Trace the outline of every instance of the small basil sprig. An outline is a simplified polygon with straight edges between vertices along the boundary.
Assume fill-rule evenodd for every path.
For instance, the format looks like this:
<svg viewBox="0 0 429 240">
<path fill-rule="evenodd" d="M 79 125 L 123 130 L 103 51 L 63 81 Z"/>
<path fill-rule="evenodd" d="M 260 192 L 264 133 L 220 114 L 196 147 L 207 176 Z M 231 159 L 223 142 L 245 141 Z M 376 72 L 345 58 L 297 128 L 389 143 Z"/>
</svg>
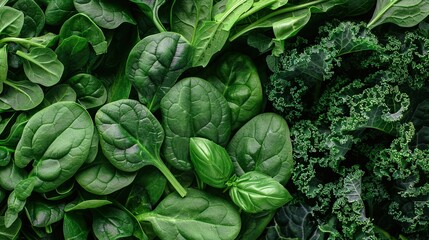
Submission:
<svg viewBox="0 0 429 240">
<path fill-rule="evenodd" d="M 249 213 L 259 213 L 265 211 L 271 211 L 283 206 L 293 198 L 288 191 L 283 185 L 273 178 L 265 174 L 255 171 L 250 171 L 238 177 L 233 175 L 233 163 L 225 148 L 207 139 L 199 137 L 192 137 L 190 140 L 190 158 L 196 174 L 201 181 L 213 187 L 220 188 L 225 188 L 229 190 L 229 194 L 233 202 L 242 210 Z"/>
<path fill-rule="evenodd" d="M 196 173 L 201 181 L 213 187 L 220 188 L 226 187 L 226 183 L 231 177 L 234 171 L 234 167 L 230 158 L 227 152 L 224 148 L 210 140 L 204 138 L 196 137 L 192 137 L 190 140 L 190 158 L 193 165 Z"/>
<path fill-rule="evenodd" d="M 233 202 L 244 211 L 250 213 L 258 213 L 260 212 L 274 210 L 282 206 L 291 200 L 292 200 L 292 197 L 285 187 L 269 176 L 255 171 L 250 171 L 237 178 L 233 178 L 225 184 L 229 187 L 229 194 Z"/>
</svg>

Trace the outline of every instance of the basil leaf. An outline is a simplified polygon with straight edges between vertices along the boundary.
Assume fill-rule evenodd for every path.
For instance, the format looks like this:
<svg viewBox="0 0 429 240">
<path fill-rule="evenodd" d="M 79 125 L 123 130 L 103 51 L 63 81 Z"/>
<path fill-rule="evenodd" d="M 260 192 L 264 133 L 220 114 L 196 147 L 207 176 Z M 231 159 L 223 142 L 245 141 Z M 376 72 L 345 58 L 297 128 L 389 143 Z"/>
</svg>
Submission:
<svg viewBox="0 0 429 240">
<path fill-rule="evenodd" d="M 159 109 L 159 104 L 162 98 L 171 88 L 175 83 L 180 75 L 191 65 L 192 51 L 191 47 L 185 39 L 180 34 L 169 32 L 165 32 L 151 35 L 143 39 L 134 46 L 128 58 L 126 68 L 126 74 L 139 94 L 139 101 L 144 104 L 152 111 Z"/>
<path fill-rule="evenodd" d="M 272 113 L 263 113 L 253 118 L 237 131 L 228 145 L 227 149 L 235 166 L 235 173 L 240 176 L 249 171 L 257 171 L 268 175 L 272 177 L 283 184 L 287 182 L 291 176 L 293 168 L 292 147 L 289 128 L 285 120 L 279 115 Z"/>
<path fill-rule="evenodd" d="M 169 195 L 163 199 L 154 211 L 136 216 L 139 221 L 147 221 L 151 223 L 157 235 L 162 239 L 194 239 L 217 240 L 222 239 L 226 240 L 233 239 L 238 235 L 241 225 L 241 221 L 240 216 L 236 208 L 229 202 L 222 198 L 208 193 L 193 189 L 188 189 L 188 195 L 182 199 L 178 194 L 174 193 Z"/>
<path fill-rule="evenodd" d="M 192 169 L 189 154 L 189 137 L 203 137 L 213 141 L 220 145 L 225 146 L 229 139 L 231 131 L 231 119 L 230 110 L 225 99 L 215 87 L 203 79 L 199 78 L 187 78 L 178 82 L 166 95 L 161 102 L 162 123 L 165 130 L 165 140 L 162 151 L 165 159 L 174 167 L 183 170 L 188 170 Z"/>
<path fill-rule="evenodd" d="M 129 99 L 125 99 L 109 103 L 100 108 L 96 114 L 95 118 L 95 122 L 100 135 L 100 142 L 104 154 L 113 166 L 123 171 L 131 172 L 136 171 L 147 165 L 152 165 L 158 168 L 166 177 L 174 187 L 182 196 L 186 195 L 186 192 L 162 161 L 159 153 L 164 137 L 164 131 L 161 125 L 152 113 L 145 106 L 134 100 Z"/>
<path fill-rule="evenodd" d="M 288 191 L 277 181 L 267 175 L 255 171 L 251 171 L 244 174 L 235 180 L 228 183 L 229 189 L 229 194 L 233 202 L 244 211 L 250 213 L 257 213 L 275 210 L 290 201 L 292 197 Z"/>
</svg>

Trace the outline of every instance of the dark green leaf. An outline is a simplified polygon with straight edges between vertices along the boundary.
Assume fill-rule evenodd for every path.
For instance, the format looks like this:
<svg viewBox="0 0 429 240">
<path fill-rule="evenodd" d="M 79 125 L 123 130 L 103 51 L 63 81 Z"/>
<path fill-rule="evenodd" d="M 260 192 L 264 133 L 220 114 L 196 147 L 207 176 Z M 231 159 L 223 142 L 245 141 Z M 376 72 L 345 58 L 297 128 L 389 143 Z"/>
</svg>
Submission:
<svg viewBox="0 0 429 240">
<path fill-rule="evenodd" d="M 183 198 L 175 193 L 169 195 L 163 199 L 153 212 L 142 214 L 137 216 L 138 221 L 150 221 L 157 235 L 162 239 L 194 239 L 217 240 L 222 239 L 226 240 L 233 239 L 237 236 L 240 230 L 241 224 L 240 216 L 236 208 L 230 203 L 224 199 L 198 190 L 188 189 L 188 195 Z"/>
<path fill-rule="evenodd" d="M 286 183 L 291 176 L 293 168 L 292 149 L 289 127 L 285 120 L 279 115 L 272 113 L 263 113 L 253 118 L 237 131 L 229 143 L 227 149 L 235 166 L 236 174 L 241 175 L 250 171 L 257 171 L 268 175 L 272 177 L 276 180 L 282 183 Z"/>
<path fill-rule="evenodd" d="M 189 156 L 189 137 L 203 137 L 213 141 L 220 145 L 225 146 L 229 139 L 231 130 L 231 119 L 230 110 L 226 100 L 215 87 L 203 79 L 199 78 L 187 78 L 178 82 L 167 94 L 161 101 L 161 109 L 166 138 L 163 147 L 163 154 L 165 159 L 176 168 L 183 170 L 189 170 L 192 168 Z"/>
<path fill-rule="evenodd" d="M 13 161 L 10 161 L 8 165 L 6 166 L 2 166 L 0 169 L 0 187 L 10 191 L 14 189 L 17 184 L 22 180 L 26 178 L 28 174 L 27 173 L 25 169 L 19 168 L 15 165 Z"/>
<path fill-rule="evenodd" d="M 70 85 L 75 91 L 77 95 L 77 101 L 83 106 L 87 109 L 92 108 L 98 107 L 102 105 L 106 102 L 107 97 L 107 93 L 106 89 L 99 79 L 92 75 L 81 73 L 83 74 L 78 74 L 74 76 L 67 81 Z"/>
<path fill-rule="evenodd" d="M 34 47 L 36 48 L 31 48 L 29 54 L 18 50 L 16 54 L 23 59 L 24 72 L 30 81 L 47 87 L 52 86 L 59 82 L 61 78 L 62 74 L 64 70 L 64 66 L 58 59 L 56 53 L 52 50 L 48 48 Z"/>
<path fill-rule="evenodd" d="M 69 37 L 75 35 L 85 38 L 92 46 L 96 54 L 99 55 L 105 53 L 107 50 L 107 43 L 103 31 L 87 16 L 85 14 L 79 13 L 68 19 L 62 26 L 60 30 L 60 43 Z"/>
<path fill-rule="evenodd" d="M 24 23 L 24 13 L 11 7 L 6 6 L 2 6 L 1 8 L 0 6 L 0 36 L 7 35 L 5 36 L 17 37 L 20 33 Z"/>
<path fill-rule="evenodd" d="M 26 80 L 22 81 L 7 81 L 3 82 L 8 86 L 4 90 L 0 96 L 0 100 L 9 105 L 15 110 L 29 110 L 39 105 L 43 100 L 44 95 L 42 90 L 40 86 L 36 84 Z"/>
<path fill-rule="evenodd" d="M 115 207 L 105 207 L 93 211 L 93 224 L 92 228 L 95 235 L 97 239 L 104 240 L 110 240 L 124 238 L 132 236 L 134 231 L 134 221 L 132 217 L 126 212 Z"/>
<path fill-rule="evenodd" d="M 146 16 L 150 18 L 159 31 L 161 32 L 165 31 L 165 29 L 162 23 L 158 14 L 158 12 L 160 8 L 165 2 L 165 0 L 129 0 L 132 2 L 136 4 Z"/>
<path fill-rule="evenodd" d="M 399 26 L 404 27 L 411 27 L 416 25 L 426 18 L 429 14 L 429 2 L 425 0 L 377 0 L 377 4 L 374 12 L 372 18 L 368 24 L 368 28 L 373 28 L 381 24 L 386 23 L 393 23 Z"/>
<path fill-rule="evenodd" d="M 40 202 L 42 201 L 31 200 L 33 201 L 28 201 L 25 207 L 26 212 L 31 224 L 36 227 L 45 227 L 62 220 L 64 216 L 64 208 L 65 204 L 62 203 L 58 204 L 46 201 Z"/>
<path fill-rule="evenodd" d="M 57 102 L 66 101 L 71 101 L 75 102 L 77 98 L 77 95 L 75 91 L 69 85 L 65 84 L 58 84 L 49 89 L 49 90 L 45 95 L 44 101 L 44 105 L 47 106 L 51 105 Z"/>
<path fill-rule="evenodd" d="M 52 191 L 74 175 L 87 158 L 91 145 L 94 129 L 91 117 L 83 107 L 73 102 L 60 102 L 49 106 L 38 112 L 32 116 L 25 127 L 22 137 L 16 149 L 15 156 L 15 164 L 19 167 L 24 167 L 29 164 L 32 160 L 35 160 L 34 168 L 30 174 L 38 178 L 41 182 L 37 185 L 35 189 L 40 192 Z M 49 179 L 53 176 L 48 171 L 46 176 L 43 169 L 46 160 L 47 167 L 59 168 L 59 173 L 55 179 L 47 181 L 41 179 Z"/>
<path fill-rule="evenodd" d="M 169 181 L 180 194 L 183 196 L 187 193 L 177 181 L 162 161 L 159 153 L 164 137 L 164 131 L 161 125 L 152 113 L 145 106 L 134 100 L 127 99 L 125 100 L 120 100 L 107 104 L 100 108 L 95 117 L 95 122 L 100 135 L 100 141 L 103 152 L 109 161 L 117 168 L 123 171 L 131 172 L 136 171 L 147 165 L 154 165 L 166 176 Z"/>
<path fill-rule="evenodd" d="M 18 219 L 18 220 L 14 222 L 14 224 L 8 227 L 4 226 L 5 218 L 4 216 L 0 216 L 0 239 L 4 239 L 4 240 L 8 239 L 9 240 L 13 240 L 18 239 L 19 234 L 20 235 L 22 223 L 21 220 Z"/>
<path fill-rule="evenodd" d="M 59 60 L 63 63 L 64 67 L 64 72 L 67 74 L 77 71 L 85 67 L 89 61 L 90 55 L 90 49 L 89 44 L 87 39 L 76 35 L 71 35 L 73 36 L 68 37 L 61 41 L 61 42 L 54 52 L 57 54 Z"/>
<path fill-rule="evenodd" d="M 65 207 L 65 212 L 67 213 L 72 211 L 83 210 L 98 208 L 107 205 L 112 204 L 112 202 L 108 200 L 102 199 L 87 199 L 89 200 L 81 199 L 77 199 L 77 200 L 67 204 Z"/>
<path fill-rule="evenodd" d="M 134 46 L 127 60 L 126 73 L 129 79 L 139 94 L 139 101 L 144 104 L 152 111 L 158 109 L 161 100 L 174 84 L 182 73 L 191 66 L 192 49 L 188 42 L 179 34 L 171 32 L 165 32 L 151 35 L 143 39 Z"/>
<path fill-rule="evenodd" d="M 44 27 L 45 23 L 45 16 L 43 11 L 37 3 L 32 0 L 19 0 L 12 6 L 16 9 L 24 13 L 24 22 L 23 27 L 20 33 L 20 37 L 31 37 L 38 36 L 42 31 Z"/>
<path fill-rule="evenodd" d="M 127 23 L 136 24 L 131 14 L 130 10 L 124 3 L 119 1 L 105 0 L 74 0 L 74 5 L 78 12 L 85 14 L 91 18 L 97 25 L 103 28 L 110 29 L 114 29 L 123 23 Z"/>
<path fill-rule="evenodd" d="M 7 47 L 7 45 L 4 45 L 0 50 L 0 95 L 3 90 L 3 85 L 5 80 L 6 81 L 7 80 L 8 66 Z"/>
<path fill-rule="evenodd" d="M 73 0 L 50 0 L 45 10 L 46 23 L 52 25 L 58 25 L 56 26 L 63 24 L 65 21 L 76 13 L 76 11 L 74 7 Z"/>
<path fill-rule="evenodd" d="M 63 234 L 65 239 L 82 240 L 86 240 L 88 236 L 89 232 L 87 220 L 86 222 L 85 218 L 87 218 L 83 215 L 78 213 L 65 213 L 63 223 Z"/>
<path fill-rule="evenodd" d="M 14 123 L 10 129 L 8 136 L 4 139 L 0 140 L 0 145 L 11 147 L 15 147 L 19 141 L 20 139 L 25 126 L 29 120 L 29 116 L 25 113 L 20 113 L 16 119 Z"/>
</svg>

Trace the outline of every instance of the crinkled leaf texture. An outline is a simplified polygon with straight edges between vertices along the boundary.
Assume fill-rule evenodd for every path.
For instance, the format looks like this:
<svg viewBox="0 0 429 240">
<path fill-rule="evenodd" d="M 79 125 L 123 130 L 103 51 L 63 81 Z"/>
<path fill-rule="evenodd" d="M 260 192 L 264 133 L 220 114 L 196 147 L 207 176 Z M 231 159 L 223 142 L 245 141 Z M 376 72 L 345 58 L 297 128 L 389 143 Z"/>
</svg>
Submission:
<svg viewBox="0 0 429 240">
<path fill-rule="evenodd" d="M 241 220 L 238 210 L 231 203 L 220 197 L 198 190 L 192 189 L 188 189 L 188 194 L 184 199 L 175 193 L 169 195 L 163 199 L 154 211 L 136 216 L 139 221 L 149 221 L 160 239 L 166 240 L 173 239 L 187 239 L 224 240 L 235 239 L 239 232 L 241 227 Z"/>
<path fill-rule="evenodd" d="M 213 141 L 220 145 L 225 146 L 229 139 L 231 131 L 231 119 L 230 110 L 226 100 L 216 88 L 204 79 L 192 77 L 181 80 L 173 87 L 161 101 L 161 109 L 164 127 L 166 136 L 162 151 L 165 159 L 172 165 L 177 168 L 183 170 L 190 170 L 192 166 L 189 157 L 189 137 L 203 137 Z"/>
<path fill-rule="evenodd" d="M 88 157 L 94 130 L 93 122 L 87 111 L 79 104 L 72 102 L 59 102 L 45 108 L 33 115 L 25 126 L 21 139 L 16 147 L 15 158 L 15 164 L 19 167 L 24 167 L 34 160 L 33 169 L 29 174 L 36 176 L 40 180 L 33 190 L 40 192 L 52 191 L 74 175 Z"/>
</svg>

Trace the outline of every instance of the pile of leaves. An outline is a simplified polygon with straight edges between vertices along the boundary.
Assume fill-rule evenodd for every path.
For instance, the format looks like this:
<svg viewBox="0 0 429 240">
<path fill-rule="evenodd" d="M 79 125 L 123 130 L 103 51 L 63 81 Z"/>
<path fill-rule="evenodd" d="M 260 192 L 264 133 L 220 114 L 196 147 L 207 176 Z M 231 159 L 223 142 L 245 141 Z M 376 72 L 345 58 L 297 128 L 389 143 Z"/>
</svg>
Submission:
<svg viewBox="0 0 429 240">
<path fill-rule="evenodd" d="M 147 0 L 0 0 L 0 236 L 6 239 L 312 239 L 422 239 L 429 238 L 427 160 L 429 148 L 427 115 L 429 24 L 425 20 L 429 13 L 429 2 L 410 0 L 254 0 L 151 1 Z"/>
</svg>

